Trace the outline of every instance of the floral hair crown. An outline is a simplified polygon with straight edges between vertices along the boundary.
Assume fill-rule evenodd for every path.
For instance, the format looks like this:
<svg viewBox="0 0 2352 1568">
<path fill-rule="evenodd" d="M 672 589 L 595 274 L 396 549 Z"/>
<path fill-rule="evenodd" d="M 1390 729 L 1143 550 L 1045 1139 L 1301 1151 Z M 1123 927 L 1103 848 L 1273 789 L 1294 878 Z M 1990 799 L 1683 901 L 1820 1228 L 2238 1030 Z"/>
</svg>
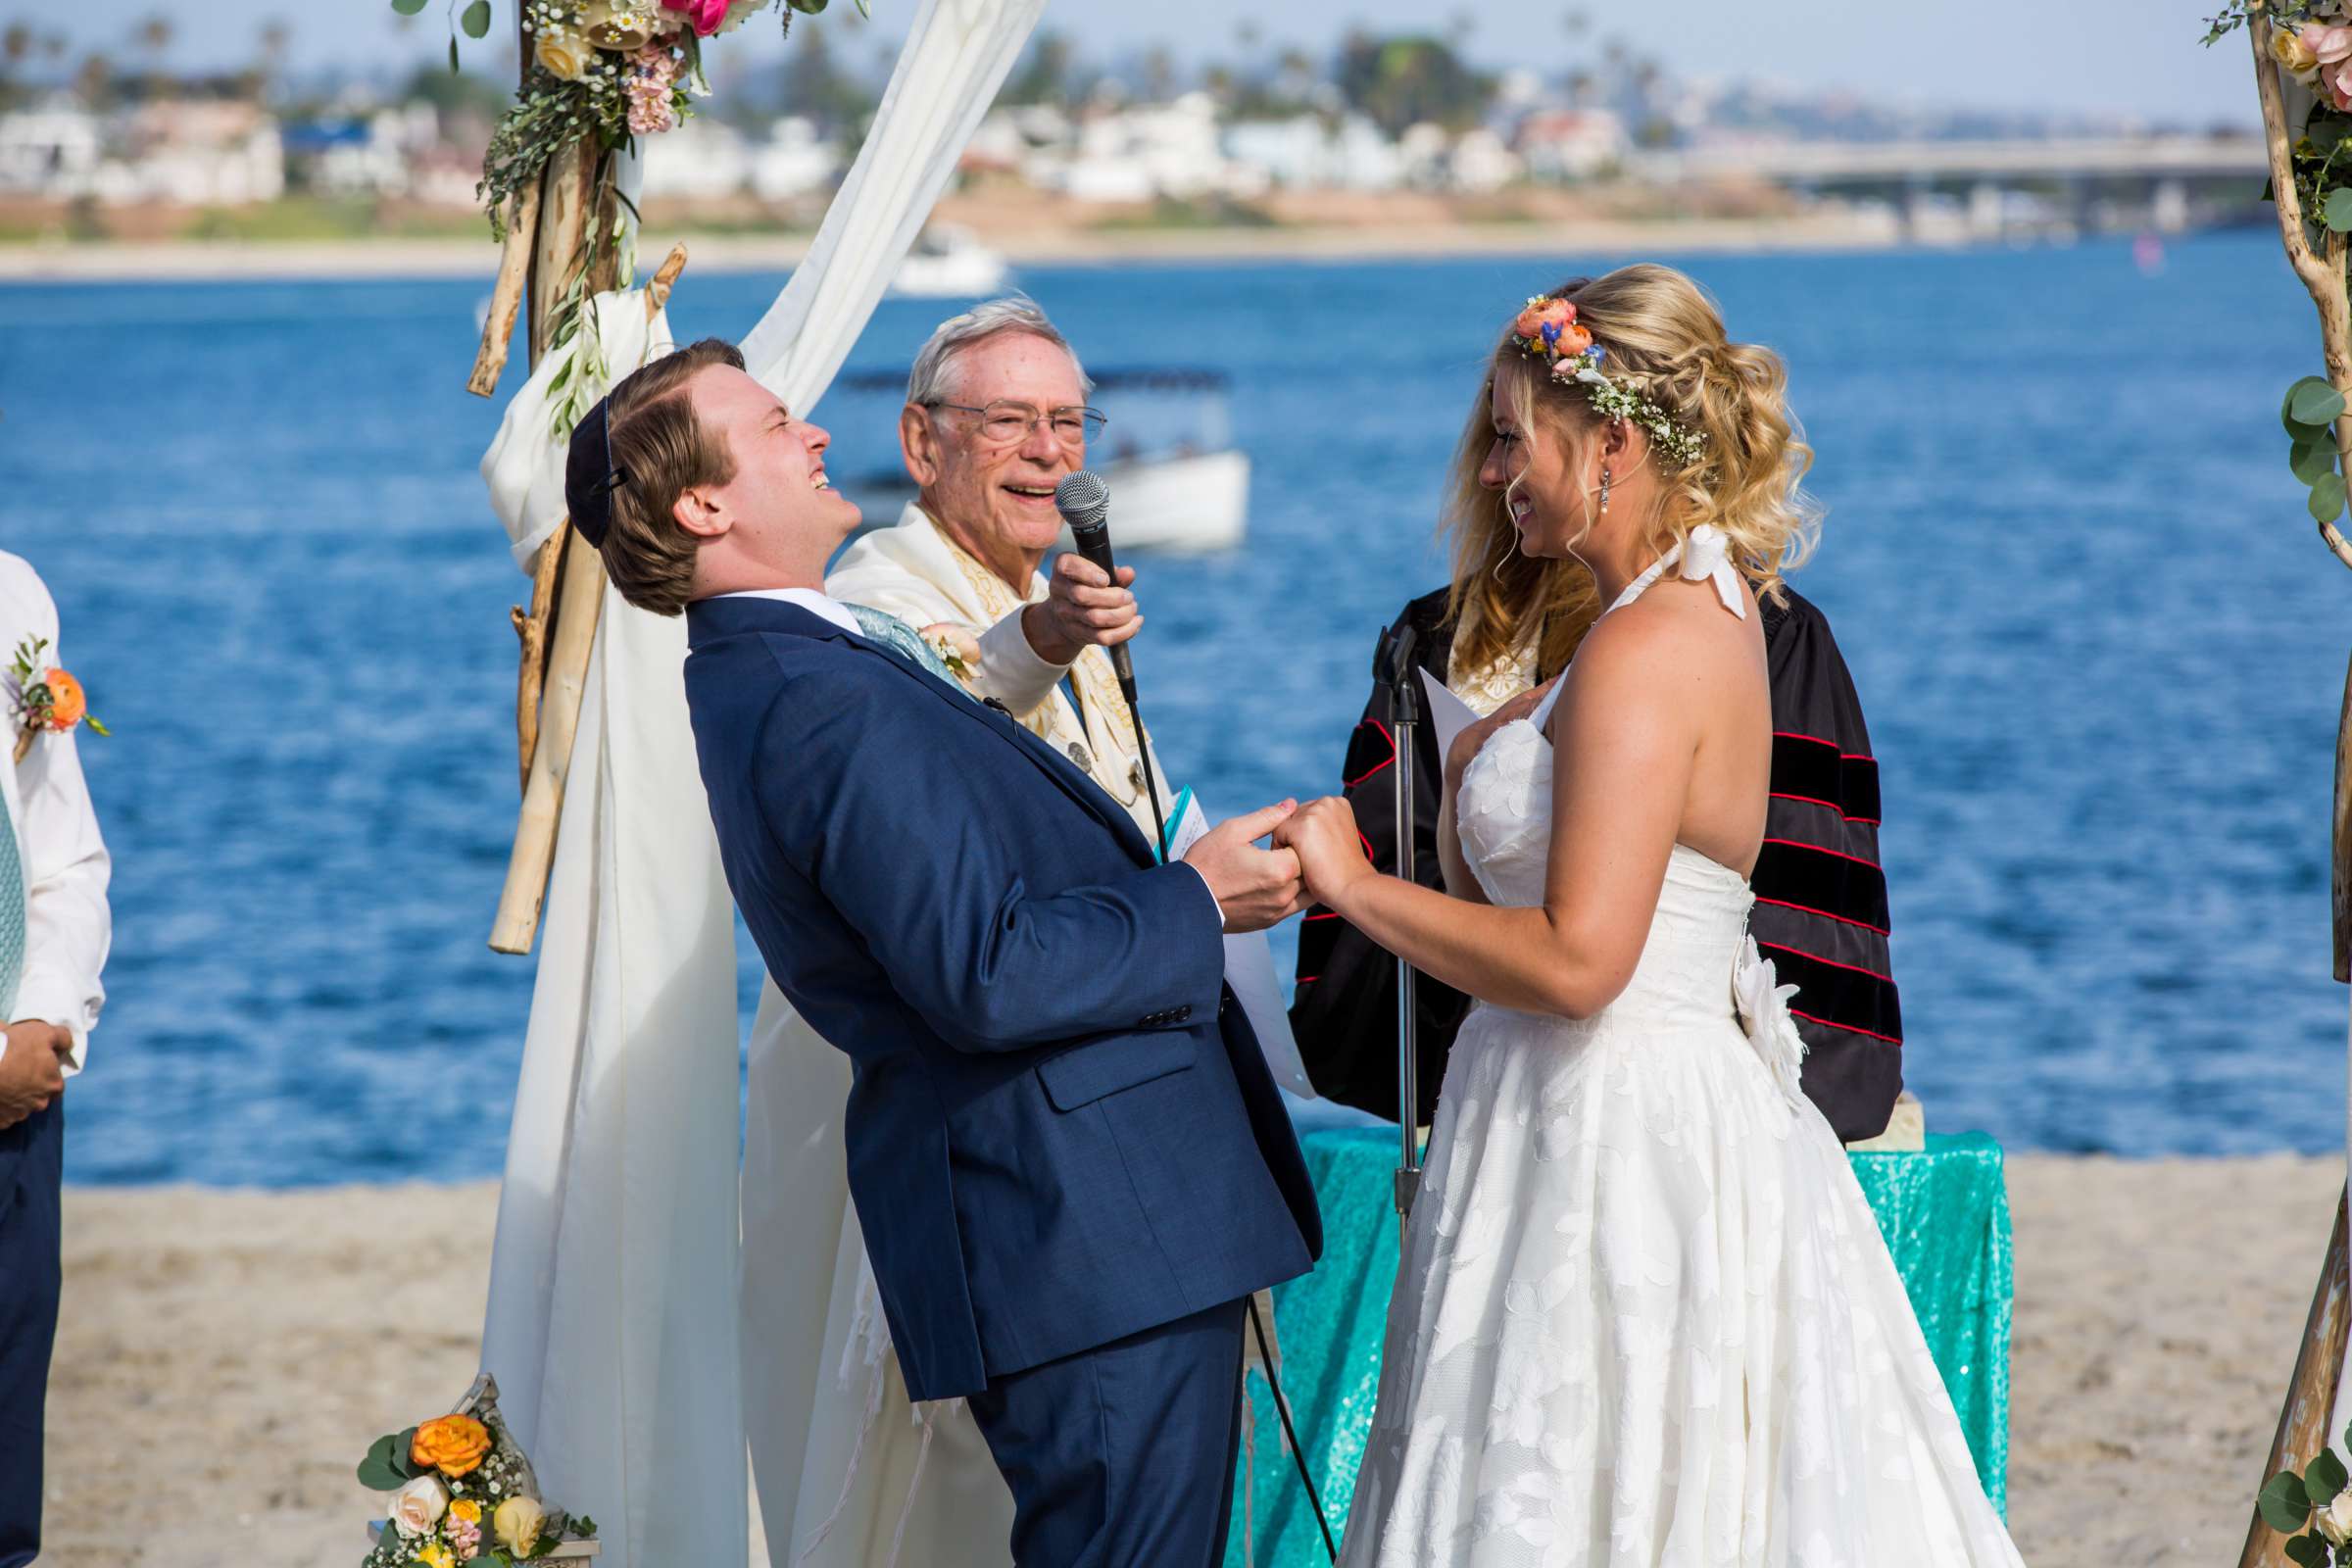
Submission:
<svg viewBox="0 0 2352 1568">
<path fill-rule="evenodd" d="M 1512 324 L 1510 335 L 1526 356 L 1549 361 L 1551 376 L 1560 383 L 1582 385 L 1594 411 L 1611 419 L 1629 419 L 1643 427 L 1655 445 L 1681 466 L 1694 462 L 1704 453 L 1705 436 L 1683 425 L 1652 402 L 1601 371 L 1607 352 L 1577 319 L 1577 307 L 1568 300 L 1547 296 L 1531 297 Z"/>
</svg>

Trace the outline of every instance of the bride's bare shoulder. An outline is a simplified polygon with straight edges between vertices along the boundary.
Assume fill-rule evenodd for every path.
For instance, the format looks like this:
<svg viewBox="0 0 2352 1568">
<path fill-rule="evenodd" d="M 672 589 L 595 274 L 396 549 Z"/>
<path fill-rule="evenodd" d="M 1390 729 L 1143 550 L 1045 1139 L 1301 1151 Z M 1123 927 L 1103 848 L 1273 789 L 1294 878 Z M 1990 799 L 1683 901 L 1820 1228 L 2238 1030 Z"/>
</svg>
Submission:
<svg viewBox="0 0 2352 1568">
<path fill-rule="evenodd" d="M 1589 633 L 1569 668 L 1570 685 L 1581 706 L 1609 708 L 1629 699 L 1643 707 L 1655 707 L 1655 698 L 1670 693 L 1694 694 L 1756 678 L 1762 671 L 1762 650 L 1753 608 L 1744 619 L 1727 613 L 1710 583 L 1658 583 L 1635 602 L 1605 614 Z"/>
</svg>

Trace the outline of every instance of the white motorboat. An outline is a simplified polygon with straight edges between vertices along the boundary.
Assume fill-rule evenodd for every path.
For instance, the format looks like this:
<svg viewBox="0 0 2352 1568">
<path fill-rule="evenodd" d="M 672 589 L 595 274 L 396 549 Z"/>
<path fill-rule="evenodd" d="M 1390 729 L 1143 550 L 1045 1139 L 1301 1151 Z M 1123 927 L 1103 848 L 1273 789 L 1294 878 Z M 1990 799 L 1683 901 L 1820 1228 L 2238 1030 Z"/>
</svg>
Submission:
<svg viewBox="0 0 2352 1568">
<path fill-rule="evenodd" d="M 1123 368 L 1096 372 L 1093 400 L 1110 418 L 1088 452 L 1088 463 L 1110 489 L 1112 537 L 1117 551 L 1198 554 L 1237 548 L 1247 532 L 1250 458 L 1231 443 L 1227 406 L 1229 379 L 1220 371 L 1183 368 Z M 836 432 L 870 430 L 889 440 L 906 382 L 904 372 L 845 371 L 835 380 L 832 393 L 851 405 L 845 415 L 828 400 L 825 418 Z M 840 487 L 863 509 L 863 528 L 893 525 L 914 492 L 893 451 L 889 459 L 846 471 Z"/>
<path fill-rule="evenodd" d="M 894 297 L 930 298 L 980 298 L 1004 292 L 1012 271 L 1003 256 L 980 242 L 970 230 L 953 225 L 938 225 L 924 230 L 897 271 L 889 292 Z"/>
</svg>

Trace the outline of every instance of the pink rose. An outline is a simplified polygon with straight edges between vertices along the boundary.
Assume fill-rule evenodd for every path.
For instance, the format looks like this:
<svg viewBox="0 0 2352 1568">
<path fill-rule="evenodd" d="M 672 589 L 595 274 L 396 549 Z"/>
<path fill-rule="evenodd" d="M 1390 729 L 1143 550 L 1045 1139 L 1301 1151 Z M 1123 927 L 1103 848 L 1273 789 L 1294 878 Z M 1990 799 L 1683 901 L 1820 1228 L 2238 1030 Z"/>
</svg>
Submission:
<svg viewBox="0 0 2352 1568">
<path fill-rule="evenodd" d="M 2352 59 L 2339 64 L 2321 67 L 2321 81 L 2338 110 L 2352 110 Z"/>
<path fill-rule="evenodd" d="M 729 0 L 662 0 L 662 9 L 683 13 L 698 36 L 711 36 L 725 20 L 729 5 Z"/>
<path fill-rule="evenodd" d="M 2321 25 L 2305 24 L 2298 32 L 2299 39 L 2323 67 L 2338 65 L 2352 58 L 2352 25 Z"/>
</svg>

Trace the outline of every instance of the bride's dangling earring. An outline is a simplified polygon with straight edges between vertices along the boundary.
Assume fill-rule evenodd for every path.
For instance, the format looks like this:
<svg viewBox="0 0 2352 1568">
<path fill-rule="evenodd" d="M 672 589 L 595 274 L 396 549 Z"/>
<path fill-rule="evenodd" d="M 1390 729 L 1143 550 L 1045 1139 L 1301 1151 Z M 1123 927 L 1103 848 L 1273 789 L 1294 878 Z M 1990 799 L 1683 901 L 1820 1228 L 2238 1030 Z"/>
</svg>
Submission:
<svg viewBox="0 0 2352 1568">
<path fill-rule="evenodd" d="M 1609 504 L 1612 478 L 1609 468 L 1605 465 L 1601 467 L 1598 496 L 1598 512 L 1605 516 Z"/>
</svg>

